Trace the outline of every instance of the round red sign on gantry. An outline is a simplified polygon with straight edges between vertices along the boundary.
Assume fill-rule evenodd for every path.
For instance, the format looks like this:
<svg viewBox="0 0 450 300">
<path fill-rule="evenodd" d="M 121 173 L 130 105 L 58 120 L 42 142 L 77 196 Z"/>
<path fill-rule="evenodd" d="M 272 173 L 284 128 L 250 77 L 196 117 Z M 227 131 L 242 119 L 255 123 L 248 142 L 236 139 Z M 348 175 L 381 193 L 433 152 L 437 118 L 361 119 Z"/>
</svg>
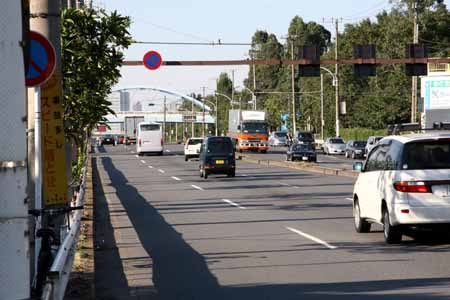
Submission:
<svg viewBox="0 0 450 300">
<path fill-rule="evenodd" d="M 160 54 L 158 52 L 154 51 L 149 51 L 144 55 L 143 59 L 143 63 L 145 67 L 151 70 L 155 70 L 159 68 L 162 64 L 162 58 Z"/>
</svg>

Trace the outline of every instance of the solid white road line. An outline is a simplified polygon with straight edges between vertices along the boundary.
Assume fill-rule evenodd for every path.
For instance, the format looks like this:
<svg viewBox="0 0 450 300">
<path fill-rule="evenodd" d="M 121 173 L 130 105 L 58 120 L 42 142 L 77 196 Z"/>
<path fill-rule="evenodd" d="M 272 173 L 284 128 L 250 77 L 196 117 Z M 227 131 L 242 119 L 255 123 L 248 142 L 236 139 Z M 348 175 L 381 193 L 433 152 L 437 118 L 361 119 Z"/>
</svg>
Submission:
<svg viewBox="0 0 450 300">
<path fill-rule="evenodd" d="M 330 244 L 318 238 L 303 232 L 294 228 L 288 227 L 285 228 L 287 229 L 302 236 L 311 240 L 317 243 L 321 244 L 330 249 L 337 249 L 337 247 Z"/>
<path fill-rule="evenodd" d="M 146 164 L 146 161 L 142 160 L 140 161 L 144 164 Z"/>
<path fill-rule="evenodd" d="M 153 169 L 153 166 L 149 165 L 148 167 L 151 169 Z"/>
<path fill-rule="evenodd" d="M 181 181 L 181 179 L 177 177 L 173 176 L 171 178 L 177 181 Z"/>
<path fill-rule="evenodd" d="M 223 201 L 233 206 L 237 207 L 241 209 L 246 209 L 246 207 L 245 207 L 233 202 L 233 201 L 226 199 L 222 199 Z"/>
<path fill-rule="evenodd" d="M 204 189 L 200 187 L 195 185 L 191 185 L 192 187 L 198 190 L 203 191 L 204 191 Z"/>
<path fill-rule="evenodd" d="M 165 173 L 165 171 L 161 169 L 159 169 L 157 170 L 161 173 Z"/>
</svg>

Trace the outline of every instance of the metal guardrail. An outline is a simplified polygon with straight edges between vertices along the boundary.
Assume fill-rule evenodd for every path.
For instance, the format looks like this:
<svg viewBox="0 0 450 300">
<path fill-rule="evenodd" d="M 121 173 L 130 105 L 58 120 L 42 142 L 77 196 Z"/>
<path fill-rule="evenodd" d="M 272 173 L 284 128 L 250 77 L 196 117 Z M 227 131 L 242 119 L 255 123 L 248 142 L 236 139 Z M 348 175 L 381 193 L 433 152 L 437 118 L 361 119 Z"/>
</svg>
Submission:
<svg viewBox="0 0 450 300">
<path fill-rule="evenodd" d="M 41 299 L 46 300 L 63 300 L 65 292 L 70 275 L 74 259 L 81 226 L 81 217 L 82 211 L 77 210 L 72 213 L 70 220 L 70 228 L 65 238 L 58 251 L 50 269 Z M 84 202 L 86 180 L 87 162 L 86 158 L 86 164 L 83 169 L 82 174 L 82 180 L 76 200 L 76 206 L 81 206 Z"/>
</svg>

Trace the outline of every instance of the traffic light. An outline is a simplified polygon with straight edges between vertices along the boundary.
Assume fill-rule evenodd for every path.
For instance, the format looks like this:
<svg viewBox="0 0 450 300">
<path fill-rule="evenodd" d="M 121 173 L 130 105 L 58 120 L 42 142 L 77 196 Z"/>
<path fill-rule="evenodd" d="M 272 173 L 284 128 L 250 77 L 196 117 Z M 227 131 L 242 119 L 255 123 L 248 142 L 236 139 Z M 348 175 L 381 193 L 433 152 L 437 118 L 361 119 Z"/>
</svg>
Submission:
<svg viewBox="0 0 450 300">
<path fill-rule="evenodd" d="M 299 73 L 298 73 L 300 77 L 316 77 L 320 76 L 320 50 L 318 46 L 314 45 L 315 46 L 300 46 L 299 53 L 298 51 L 299 57 L 300 59 L 311 60 L 313 64 L 303 65 L 299 65 Z"/>
<path fill-rule="evenodd" d="M 354 48 L 354 58 L 357 59 L 375 59 L 376 57 L 376 45 L 372 44 L 368 44 L 366 45 L 355 45 Z M 376 76 L 376 64 L 372 63 L 368 64 L 355 64 L 354 67 L 354 72 L 356 76 Z"/>
<path fill-rule="evenodd" d="M 409 58 L 427 58 L 428 56 L 426 47 L 422 44 L 409 44 L 406 48 L 406 57 Z M 405 64 L 405 72 L 407 76 L 416 76 L 427 75 L 427 64 L 425 63 L 416 63 L 412 64 Z"/>
</svg>

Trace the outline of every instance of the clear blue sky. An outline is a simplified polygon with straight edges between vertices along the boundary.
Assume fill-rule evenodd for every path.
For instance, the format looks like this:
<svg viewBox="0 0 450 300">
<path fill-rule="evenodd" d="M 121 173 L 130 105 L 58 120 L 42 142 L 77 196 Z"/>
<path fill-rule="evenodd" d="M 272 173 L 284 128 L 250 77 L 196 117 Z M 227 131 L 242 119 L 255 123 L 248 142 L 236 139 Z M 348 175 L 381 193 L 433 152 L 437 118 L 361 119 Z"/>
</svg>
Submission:
<svg viewBox="0 0 450 300">
<path fill-rule="evenodd" d="M 131 32 L 135 40 L 146 41 L 190 42 L 211 42 L 219 39 L 223 42 L 250 42 L 253 34 L 259 28 L 275 34 L 280 39 L 285 36 L 291 19 L 297 14 L 306 21 L 314 21 L 322 24 L 333 33 L 333 25 L 329 22 L 332 17 L 343 18 L 343 23 L 355 23 L 366 17 L 374 17 L 378 12 L 391 7 L 389 0 L 318 0 L 314 1 L 296 0 L 229 0 L 225 1 L 205 0 L 164 0 L 160 1 L 136 0 L 94 0 L 94 5 L 111 10 L 116 10 L 122 14 L 130 16 L 132 20 Z M 231 70 L 235 68 L 235 86 L 242 86 L 242 80 L 247 76 L 248 66 L 198 67 L 164 67 L 152 72 L 140 67 L 122 67 L 122 78 L 118 86 L 123 87 L 141 85 L 173 89 L 185 94 L 192 92 L 200 93 L 202 85 L 207 87 L 206 93 L 212 93 L 215 87 L 215 80 L 222 71 L 231 74 Z M 157 50 L 165 60 L 202 60 L 225 59 L 243 59 L 248 52 L 248 46 L 173 46 L 151 45 L 133 45 L 126 51 L 126 60 L 141 60 L 147 50 Z M 450 0 L 446 0 L 448 6 Z"/>
</svg>

